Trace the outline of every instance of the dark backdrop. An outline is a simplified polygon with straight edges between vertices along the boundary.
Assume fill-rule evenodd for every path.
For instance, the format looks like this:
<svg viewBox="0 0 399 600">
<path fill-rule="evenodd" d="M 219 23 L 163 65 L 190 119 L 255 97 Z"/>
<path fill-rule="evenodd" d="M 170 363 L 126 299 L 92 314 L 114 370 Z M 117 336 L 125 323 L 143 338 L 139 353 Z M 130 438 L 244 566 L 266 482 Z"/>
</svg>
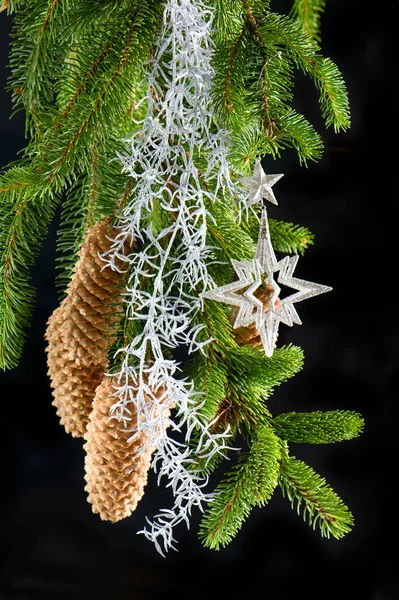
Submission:
<svg viewBox="0 0 399 600">
<path fill-rule="evenodd" d="M 394 258 L 396 250 L 397 140 L 397 58 L 394 34 L 399 25 L 396 1 L 375 3 L 341 0 L 329 3 L 323 20 L 323 52 L 338 64 L 348 85 L 352 112 L 352 127 L 347 133 L 336 135 L 322 126 L 314 87 L 302 77 L 298 77 L 296 104 L 318 128 L 325 142 L 325 156 L 317 163 L 299 167 L 295 154 L 288 150 L 280 160 L 265 162 L 266 171 L 286 173 L 275 188 L 279 206 L 270 208 L 270 215 L 305 225 L 316 234 L 316 242 L 299 262 L 298 276 L 332 286 L 334 291 L 297 307 L 304 325 L 292 328 L 281 327 L 280 342 L 295 342 L 305 350 L 304 371 L 278 389 L 270 401 L 271 411 L 347 409 L 362 412 L 367 423 L 361 438 L 331 446 L 294 446 L 293 453 L 310 464 L 329 481 L 355 514 L 355 530 L 341 541 L 323 539 L 297 516 L 277 491 L 268 507 L 254 510 L 231 546 L 219 552 L 203 550 L 196 536 L 198 514 L 189 533 L 183 526 L 176 531 L 179 551 L 162 560 L 150 543 L 135 533 L 162 503 L 168 506 L 172 498 L 157 487 L 152 477 L 145 496 L 133 516 L 117 524 L 104 523 L 92 513 L 84 492 L 82 442 L 65 434 L 55 414 L 46 372 L 43 335 L 47 319 L 57 304 L 54 282 L 55 225 L 51 228 L 32 274 L 38 293 L 34 319 L 19 368 L 0 374 L 2 468 L 0 598 L 23 600 L 93 599 L 154 600 L 168 596 L 176 598 L 265 598 L 285 600 L 291 597 L 387 600 L 398 598 L 394 570 L 397 560 L 397 512 L 394 489 L 397 472 L 396 424 L 392 414 L 398 350 Z M 9 120 L 11 105 L 6 86 L 10 17 L 0 14 L 0 165 L 13 160 L 25 143 L 22 115 Z"/>
</svg>

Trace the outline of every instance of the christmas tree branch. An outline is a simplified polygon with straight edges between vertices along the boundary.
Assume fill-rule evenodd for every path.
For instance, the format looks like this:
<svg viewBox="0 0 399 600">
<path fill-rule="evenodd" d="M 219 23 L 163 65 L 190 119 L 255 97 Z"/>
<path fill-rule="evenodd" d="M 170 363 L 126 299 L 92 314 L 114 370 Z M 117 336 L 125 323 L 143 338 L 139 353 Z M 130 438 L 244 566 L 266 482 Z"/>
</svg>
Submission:
<svg viewBox="0 0 399 600">
<path fill-rule="evenodd" d="M 274 423 L 276 430 L 281 438 L 290 442 L 320 444 L 337 442 L 354 438 L 358 436 L 362 431 L 364 424 L 363 418 L 357 413 L 350 411 L 335 410 L 324 412 L 318 411 L 306 413 L 297 413 L 293 412 L 283 414 L 275 418 Z"/>
<path fill-rule="evenodd" d="M 237 533 L 255 505 L 263 506 L 270 499 L 278 482 L 281 449 L 279 441 L 270 428 L 259 427 L 255 435 L 248 453 L 241 453 L 238 463 L 227 475 L 215 490 L 215 497 L 200 524 L 200 537 L 206 547 L 218 550 L 228 544 Z"/>
<path fill-rule="evenodd" d="M 313 469 L 304 463 L 292 457 L 288 457 L 286 460 L 282 461 L 279 482 L 282 491 L 290 500 L 293 507 L 296 502 L 298 515 L 303 508 L 303 518 L 309 522 L 315 529 L 318 524 L 322 536 L 327 537 L 333 536 L 338 539 L 342 537 L 351 530 L 353 523 L 352 515 L 339 497 L 327 484 L 325 480 L 315 473 Z"/>
<path fill-rule="evenodd" d="M 19 169 L 14 168 L 0 180 L 0 189 L 11 190 L 10 198 L 6 200 L 2 198 L 0 205 L 0 368 L 5 369 L 12 368 L 18 364 L 25 335 L 25 329 L 31 318 L 34 294 L 28 283 L 30 276 L 30 269 L 39 251 L 49 223 L 54 215 L 57 198 L 44 188 L 40 179 L 34 172 L 30 172 L 30 183 L 9 183 L 11 173 L 14 178 Z M 20 169 L 26 177 L 26 169 Z"/>
<path fill-rule="evenodd" d="M 299 23 L 304 33 L 317 42 L 321 42 L 320 35 L 320 28 L 321 16 L 325 8 L 325 0 L 294 0 L 290 15 L 293 20 Z"/>
</svg>

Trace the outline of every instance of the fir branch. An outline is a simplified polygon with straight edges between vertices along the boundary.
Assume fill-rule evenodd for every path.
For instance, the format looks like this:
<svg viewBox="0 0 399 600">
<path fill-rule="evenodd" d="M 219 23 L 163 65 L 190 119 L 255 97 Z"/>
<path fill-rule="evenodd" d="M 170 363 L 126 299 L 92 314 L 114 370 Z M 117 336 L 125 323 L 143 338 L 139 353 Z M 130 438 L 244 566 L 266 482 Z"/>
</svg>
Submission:
<svg viewBox="0 0 399 600">
<path fill-rule="evenodd" d="M 233 46 L 228 63 L 225 79 L 225 92 L 224 96 L 225 100 L 225 104 L 228 111 L 234 110 L 234 106 L 231 102 L 231 94 L 230 89 L 231 85 L 232 71 L 235 59 L 239 48 L 243 40 L 246 29 L 246 23 L 244 22 L 241 32 Z"/>
<path fill-rule="evenodd" d="M 251 455 L 259 458 L 253 463 L 257 473 L 257 480 L 253 495 L 254 503 L 259 506 L 264 506 L 271 498 L 278 483 L 280 472 L 281 446 L 281 442 L 270 427 L 257 427 L 251 447 Z"/>
<path fill-rule="evenodd" d="M 37 174 L 24 168 L 20 168 L 20 175 L 25 176 L 18 185 L 16 179 L 18 168 L 14 168 L 0 180 L 0 189 L 10 192 L 8 198 L 2 198 L 0 205 L 0 368 L 5 369 L 17 366 L 22 350 L 26 327 L 30 320 L 33 308 L 34 292 L 29 283 L 31 266 L 39 251 L 48 226 L 53 216 L 57 199 L 44 186 Z"/>
<path fill-rule="evenodd" d="M 203 395 L 204 401 L 201 410 L 202 417 L 210 424 L 218 411 L 220 404 L 226 399 L 227 375 L 227 368 L 223 361 L 219 360 L 218 356 L 213 354 L 211 360 L 205 361 L 203 357 L 196 357 L 192 362 L 185 365 L 185 371 L 191 374 L 196 390 Z"/>
<path fill-rule="evenodd" d="M 321 42 L 320 31 L 320 26 L 321 16 L 325 8 L 325 0 L 294 0 L 294 2 L 289 16 L 295 21 L 299 23 L 303 32 L 308 35 L 311 39 L 317 42 Z"/>
<path fill-rule="evenodd" d="M 273 220 L 269 220 L 269 227 L 271 237 L 275 250 L 284 253 L 303 255 L 307 248 L 314 243 L 314 235 L 306 227 L 287 222 Z"/>
<path fill-rule="evenodd" d="M 229 384 L 240 389 L 243 396 L 245 397 L 250 394 L 259 399 L 259 397 L 266 399 L 271 395 L 275 387 L 292 377 L 302 369 L 303 365 L 303 351 L 298 347 L 293 345 L 289 345 L 284 347 L 276 349 L 271 357 L 266 357 L 262 348 L 254 348 L 243 346 L 238 346 L 230 352 L 227 358 L 230 368 Z"/>
<path fill-rule="evenodd" d="M 58 188 L 62 188 L 64 182 L 79 173 L 90 169 L 91 155 L 91 146 L 95 144 L 99 152 L 104 152 L 109 138 L 119 136 L 133 98 L 134 90 L 133 84 L 141 70 L 158 30 L 163 7 L 162 3 L 147 1 L 141 2 L 135 13 L 126 21 L 108 24 L 101 32 L 102 49 L 85 69 L 86 74 L 74 94 L 61 112 L 56 114 L 52 124 L 45 132 L 40 141 L 31 151 L 37 157 L 35 161 L 40 169 L 46 169 L 47 176 Z M 85 65 L 93 55 L 91 38 L 86 41 L 88 45 L 87 56 L 81 55 L 85 48 L 83 37 L 79 45 L 79 52 L 73 61 L 82 61 Z"/>
<path fill-rule="evenodd" d="M 132 186 L 132 179 L 125 174 L 121 174 L 119 166 L 112 156 L 99 154 L 97 150 L 93 145 L 91 167 L 87 173 L 81 174 L 67 191 L 62 205 L 61 222 L 57 238 L 57 247 L 56 268 L 58 272 L 56 283 L 59 293 L 60 300 L 63 298 L 76 261 L 78 251 L 85 234 L 90 227 L 103 218 L 114 215 L 118 209 L 122 207 L 130 193 Z M 114 141 L 114 148 L 121 146 L 120 142 Z"/>
<path fill-rule="evenodd" d="M 228 474 L 215 491 L 216 496 L 210 505 L 201 522 L 199 534 L 202 542 L 205 547 L 218 550 L 227 545 L 235 536 L 250 513 L 253 506 L 253 490 L 256 489 L 257 478 L 248 454 L 242 453 L 238 465 Z"/>
<path fill-rule="evenodd" d="M 318 53 L 318 46 L 307 36 L 301 30 L 299 25 L 287 17 L 269 13 L 260 27 L 261 34 L 264 38 L 268 36 L 275 39 L 276 47 L 281 47 L 281 52 L 291 58 L 303 72 L 312 78 L 320 92 L 320 99 L 323 117 L 327 127 L 333 124 L 335 131 L 347 129 L 350 125 L 348 99 L 345 84 L 338 68 L 330 59 L 324 58 Z"/>
<path fill-rule="evenodd" d="M 353 523 L 353 517 L 346 506 L 333 490 L 329 487 L 325 480 L 315 473 L 313 469 L 304 463 L 292 457 L 289 457 L 281 463 L 281 468 L 279 482 L 283 495 L 289 498 L 292 508 L 296 503 L 298 515 L 303 509 L 303 517 L 314 530 L 318 524 L 322 537 L 333 537 L 340 539 L 351 530 Z"/>
<path fill-rule="evenodd" d="M 269 228 L 273 246 L 276 251 L 286 254 L 298 254 L 303 255 L 306 249 L 314 243 L 314 235 L 306 227 L 287 222 L 269 219 Z M 241 222 L 242 228 L 250 235 L 254 242 L 258 240 L 259 224 L 259 217 L 255 212 L 249 211 L 245 218 Z"/>
<path fill-rule="evenodd" d="M 242 260 L 252 260 L 256 246 L 255 242 L 251 239 L 246 231 L 237 223 L 236 214 L 231 206 L 221 202 L 209 206 L 209 211 L 214 220 L 209 220 L 207 228 L 207 243 L 213 249 L 212 256 L 214 264 L 210 265 L 209 271 L 214 281 L 220 284 L 228 282 L 232 276 L 232 270 L 231 259 Z"/>
<path fill-rule="evenodd" d="M 224 38 L 234 34 L 242 28 L 242 4 L 241 0 L 211 0 L 214 7 L 214 31 L 219 33 Z"/>
<path fill-rule="evenodd" d="M 26 1 L 27 0 L 2 0 L 2 10 L 7 10 L 8 14 L 11 14 L 17 12 L 21 6 L 23 6 Z"/>
<path fill-rule="evenodd" d="M 66 43 L 64 30 L 67 20 L 68 8 L 62 0 L 30 0 L 16 16 L 12 34 L 12 40 L 10 59 L 12 74 L 8 88 L 14 92 L 12 98 L 16 108 L 23 106 L 26 112 L 26 131 L 31 134 L 40 133 L 43 129 L 40 117 L 44 107 L 51 107 L 54 95 L 54 89 L 53 82 L 57 69 L 61 69 L 62 54 Z"/>
<path fill-rule="evenodd" d="M 323 412 L 319 411 L 304 413 L 297 413 L 293 412 L 282 414 L 275 418 L 274 423 L 279 436 L 283 439 L 290 442 L 320 444 L 338 442 L 345 440 L 349 440 L 358 436 L 362 431 L 364 424 L 364 419 L 356 412 L 340 410 Z"/>
<path fill-rule="evenodd" d="M 210 504 L 200 524 L 200 537 L 205 547 L 217 550 L 227 545 L 235 536 L 250 513 L 253 506 L 257 505 L 261 506 L 268 502 L 278 482 L 280 454 L 280 443 L 271 429 L 262 427 L 256 433 L 249 452 L 240 454 L 238 464 L 225 477 L 215 490 L 215 498 Z"/>
<path fill-rule="evenodd" d="M 291 146 L 297 150 L 300 164 L 306 164 L 308 160 L 318 161 L 321 158 L 323 150 L 323 144 L 320 136 L 309 122 L 304 117 L 292 108 L 289 108 L 280 114 L 276 121 L 278 125 L 278 140 L 280 148 Z"/>
</svg>

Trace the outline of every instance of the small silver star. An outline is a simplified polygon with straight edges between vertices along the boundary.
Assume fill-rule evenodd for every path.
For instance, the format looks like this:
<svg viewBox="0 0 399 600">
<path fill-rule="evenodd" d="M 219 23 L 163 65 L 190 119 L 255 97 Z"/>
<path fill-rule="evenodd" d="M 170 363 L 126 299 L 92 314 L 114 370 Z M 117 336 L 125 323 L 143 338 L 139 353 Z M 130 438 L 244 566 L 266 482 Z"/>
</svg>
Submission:
<svg viewBox="0 0 399 600">
<path fill-rule="evenodd" d="M 263 206 L 257 247 L 254 259 L 250 261 L 231 261 L 234 269 L 238 277 L 237 281 L 203 293 L 202 297 L 239 307 L 239 311 L 232 328 L 247 327 L 254 323 L 259 332 L 266 356 L 272 356 L 276 344 L 280 321 L 289 326 L 302 323 L 294 306 L 295 303 L 331 290 L 331 287 L 326 286 L 296 278 L 293 276 L 299 257 L 295 256 L 291 257 L 287 256 L 277 261 L 271 242 L 267 216 L 266 207 Z M 262 276 L 266 276 L 269 284 L 273 290 L 267 312 L 263 311 L 263 302 L 254 295 L 256 291 L 262 284 Z M 278 283 L 298 291 L 275 303 L 281 290 Z M 277 282 L 274 277 L 274 273 L 278 273 Z"/>
<path fill-rule="evenodd" d="M 271 188 L 284 174 L 276 174 L 266 175 L 261 165 L 261 161 L 256 161 L 252 177 L 245 177 L 241 179 L 241 182 L 245 184 L 249 189 L 248 207 L 263 200 L 268 200 L 273 204 L 277 205 L 277 201 Z"/>
</svg>

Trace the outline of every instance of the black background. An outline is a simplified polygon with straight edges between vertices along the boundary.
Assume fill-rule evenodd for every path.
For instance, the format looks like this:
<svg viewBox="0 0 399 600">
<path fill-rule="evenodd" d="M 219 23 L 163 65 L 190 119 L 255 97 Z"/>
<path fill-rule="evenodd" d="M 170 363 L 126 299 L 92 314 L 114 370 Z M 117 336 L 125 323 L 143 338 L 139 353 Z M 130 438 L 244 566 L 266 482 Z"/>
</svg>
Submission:
<svg viewBox="0 0 399 600">
<path fill-rule="evenodd" d="M 295 514 L 278 490 L 267 508 L 254 510 L 233 543 L 218 553 L 202 549 L 196 533 L 199 517 L 195 514 L 191 532 L 183 526 L 176 531 L 179 550 L 162 559 L 145 537 L 136 535 L 147 515 L 152 517 L 161 505 L 170 506 L 172 498 L 151 479 L 145 496 L 133 516 L 117 524 L 105 523 L 92 513 L 84 492 L 82 443 L 65 434 L 55 415 L 46 370 L 43 335 L 47 318 L 58 303 L 54 286 L 55 220 L 32 274 L 38 293 L 33 323 L 19 368 L 0 374 L 1 419 L 0 442 L 2 451 L 0 532 L 2 559 L 0 567 L 0 599 L 34 600 L 76 599 L 155 600 L 162 598 L 262 598 L 285 600 L 291 597 L 384 600 L 399 598 L 396 580 L 398 517 L 395 489 L 397 477 L 397 422 L 393 417 L 394 391 L 397 377 L 398 337 L 395 282 L 397 179 L 397 56 L 395 40 L 399 24 L 396 2 L 365 2 L 337 0 L 329 2 L 323 21 L 323 52 L 338 64 L 348 85 L 353 122 L 349 132 L 338 134 L 324 128 L 320 117 L 316 91 L 308 81 L 298 76 L 296 105 L 319 130 L 325 143 L 325 153 L 319 163 L 300 167 L 294 152 L 287 150 L 281 159 L 264 161 L 266 171 L 286 173 L 274 188 L 280 206 L 270 207 L 268 215 L 306 225 L 316 234 L 315 244 L 298 263 L 297 276 L 333 286 L 333 291 L 298 306 L 303 326 L 281 327 L 279 343 L 296 343 L 305 350 L 304 370 L 277 390 L 270 402 L 271 412 L 346 409 L 362 412 L 366 422 L 364 433 L 358 439 L 330 446 L 294 446 L 291 451 L 323 475 L 353 511 L 356 524 L 353 532 L 340 541 L 323 539 Z M 0 165 L 10 162 L 25 145 L 23 117 L 18 115 L 10 121 L 11 101 L 4 87 L 8 76 L 7 59 L 11 19 L 4 12 L 0 16 Z"/>
</svg>

